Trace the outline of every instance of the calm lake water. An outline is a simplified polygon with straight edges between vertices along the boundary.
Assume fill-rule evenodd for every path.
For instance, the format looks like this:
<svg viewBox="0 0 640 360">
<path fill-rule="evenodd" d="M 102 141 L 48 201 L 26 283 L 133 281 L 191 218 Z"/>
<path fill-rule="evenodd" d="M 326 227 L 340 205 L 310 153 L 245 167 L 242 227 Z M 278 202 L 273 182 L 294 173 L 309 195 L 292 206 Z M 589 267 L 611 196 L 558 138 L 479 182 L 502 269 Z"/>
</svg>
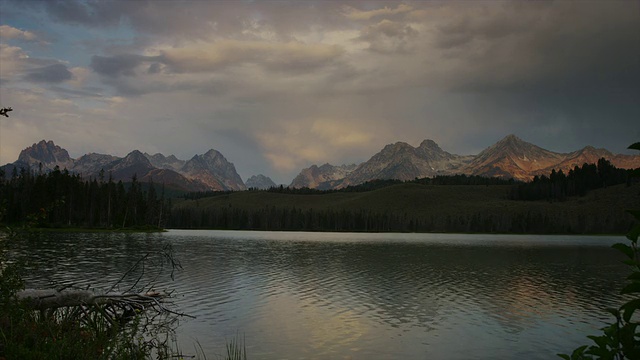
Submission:
<svg viewBox="0 0 640 360">
<path fill-rule="evenodd" d="M 620 262 L 624 258 L 609 245 L 624 241 L 624 237 L 407 234 L 292 233 L 173 230 L 162 234 L 41 234 L 18 245 L 18 253 L 29 259 L 28 286 L 45 287 L 53 283 L 106 288 L 117 280 L 144 254 L 171 245 L 183 268 L 172 280 L 166 273 L 155 281 L 158 289 L 173 289 L 177 308 L 197 318 L 181 320 L 177 331 L 179 343 L 184 353 L 193 355 L 198 342 L 210 360 L 224 354 L 225 341 L 239 335 L 245 338 L 249 359 L 553 359 L 558 352 L 570 352 L 577 346 L 588 343 L 587 335 L 596 333 L 611 318 L 603 309 L 620 305 L 622 300 L 618 294 L 628 271 Z"/>
</svg>

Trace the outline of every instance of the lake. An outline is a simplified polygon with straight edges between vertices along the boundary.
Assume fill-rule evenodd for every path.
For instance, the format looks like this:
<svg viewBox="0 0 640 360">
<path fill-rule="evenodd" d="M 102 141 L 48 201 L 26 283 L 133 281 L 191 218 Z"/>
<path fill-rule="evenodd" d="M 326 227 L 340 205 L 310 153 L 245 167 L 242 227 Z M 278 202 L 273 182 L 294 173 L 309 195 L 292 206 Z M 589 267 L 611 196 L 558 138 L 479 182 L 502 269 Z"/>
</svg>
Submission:
<svg viewBox="0 0 640 360">
<path fill-rule="evenodd" d="M 183 318 L 177 330 L 179 344 L 183 353 L 194 355 L 200 345 L 210 360 L 224 353 L 225 342 L 239 335 L 245 339 L 249 359 L 553 359 L 558 352 L 570 353 L 577 346 L 590 343 L 586 336 L 594 333 L 612 319 L 604 308 L 620 306 L 622 299 L 618 294 L 628 273 L 619 253 L 609 247 L 614 243 L 627 241 L 622 237 L 437 234 L 388 234 L 251 232 L 172 230 L 165 233 L 141 234 L 57 233 L 35 235 L 15 246 L 18 254 L 29 260 L 28 287 L 42 287 L 71 283 L 105 289 L 120 278 L 143 255 L 170 245 L 183 268 L 171 279 L 166 271 L 156 281 L 156 289 L 173 289 L 176 308 L 197 318 Z M 130 275 L 125 281 L 135 281 Z"/>
</svg>

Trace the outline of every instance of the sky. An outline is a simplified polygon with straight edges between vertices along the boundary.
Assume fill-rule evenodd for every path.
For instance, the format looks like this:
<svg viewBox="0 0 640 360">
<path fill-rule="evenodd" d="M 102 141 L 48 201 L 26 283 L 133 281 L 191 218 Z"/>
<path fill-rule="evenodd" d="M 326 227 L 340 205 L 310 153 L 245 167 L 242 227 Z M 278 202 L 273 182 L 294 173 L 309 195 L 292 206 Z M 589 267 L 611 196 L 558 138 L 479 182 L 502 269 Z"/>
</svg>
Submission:
<svg viewBox="0 0 640 360">
<path fill-rule="evenodd" d="M 627 145 L 640 140 L 640 1 L 269 1 L 79 1 L 0 0 L 0 106 L 13 108 L 9 118 L 0 117 L 0 164 L 16 161 L 21 150 L 41 140 L 52 140 L 76 158 L 92 152 L 124 156 L 132 150 L 175 156 L 185 160 L 214 148 L 232 162 L 243 179 L 261 173 L 287 185 L 302 168 L 327 163 L 338 165 L 364 162 L 387 144 L 403 141 L 415 146 L 430 138 L 451 154 L 476 154 L 510 133 L 551 151 L 568 152 L 590 145 L 628 154 Z"/>
</svg>

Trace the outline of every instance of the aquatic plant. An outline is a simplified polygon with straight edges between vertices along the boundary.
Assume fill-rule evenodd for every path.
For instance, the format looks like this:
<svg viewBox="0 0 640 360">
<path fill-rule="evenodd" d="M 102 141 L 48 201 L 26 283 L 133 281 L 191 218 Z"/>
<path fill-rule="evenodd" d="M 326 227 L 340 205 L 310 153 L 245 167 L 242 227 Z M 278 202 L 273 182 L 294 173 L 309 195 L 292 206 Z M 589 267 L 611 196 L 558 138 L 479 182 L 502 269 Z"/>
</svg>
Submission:
<svg viewBox="0 0 640 360">
<path fill-rule="evenodd" d="M 113 287 L 103 294 L 86 289 L 63 288 L 43 290 L 25 290 L 21 274 L 22 264 L 11 259 L 7 242 L 21 240 L 12 232 L 0 232 L 0 359 L 145 359 L 150 358 L 165 359 L 174 358 L 174 331 L 178 318 L 183 315 L 169 309 L 161 294 L 140 292 L 139 288 L 149 284 L 139 283 L 142 276 L 136 278 L 134 285 L 119 296 L 112 292 Z M 150 265 L 149 260 L 152 255 L 147 254 L 127 272 L 144 271 L 144 262 L 148 268 L 163 269 L 157 260 Z M 163 264 L 169 263 L 172 272 L 179 265 L 168 252 L 155 254 Z M 120 286 L 124 276 L 118 282 Z"/>
<path fill-rule="evenodd" d="M 627 210 L 638 222 L 626 236 L 630 244 L 618 243 L 612 246 L 628 257 L 624 262 L 629 267 L 632 273 L 627 277 L 628 283 L 620 292 L 624 295 L 631 295 L 632 298 L 617 308 L 606 309 L 615 317 L 615 321 L 601 329 L 603 334 L 587 336 L 596 344 L 580 346 L 570 354 L 557 354 L 562 358 L 568 360 L 603 359 L 609 360 L 640 359 L 640 334 L 638 330 L 640 320 L 636 310 L 640 310 L 640 252 L 638 248 L 638 240 L 640 236 L 640 210 Z M 640 142 L 629 146 L 629 149 L 640 150 Z"/>
</svg>

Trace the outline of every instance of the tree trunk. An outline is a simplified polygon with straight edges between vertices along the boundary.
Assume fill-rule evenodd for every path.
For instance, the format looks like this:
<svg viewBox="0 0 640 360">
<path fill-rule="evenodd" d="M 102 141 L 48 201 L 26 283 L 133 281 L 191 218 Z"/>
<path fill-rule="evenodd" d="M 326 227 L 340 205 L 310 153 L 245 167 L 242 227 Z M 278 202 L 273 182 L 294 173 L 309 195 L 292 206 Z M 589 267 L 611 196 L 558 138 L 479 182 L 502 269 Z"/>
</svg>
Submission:
<svg viewBox="0 0 640 360">
<path fill-rule="evenodd" d="M 101 294 L 86 290 L 63 290 L 59 291 L 55 289 L 25 289 L 16 294 L 17 299 L 25 301 L 35 309 L 53 309 L 63 307 L 71 307 L 85 305 L 91 305 L 115 303 L 125 303 L 129 302 L 142 305 L 147 304 L 156 304 L 169 295 L 161 292 L 150 292 L 137 294 L 133 293 L 128 294 L 114 293 Z"/>
</svg>

